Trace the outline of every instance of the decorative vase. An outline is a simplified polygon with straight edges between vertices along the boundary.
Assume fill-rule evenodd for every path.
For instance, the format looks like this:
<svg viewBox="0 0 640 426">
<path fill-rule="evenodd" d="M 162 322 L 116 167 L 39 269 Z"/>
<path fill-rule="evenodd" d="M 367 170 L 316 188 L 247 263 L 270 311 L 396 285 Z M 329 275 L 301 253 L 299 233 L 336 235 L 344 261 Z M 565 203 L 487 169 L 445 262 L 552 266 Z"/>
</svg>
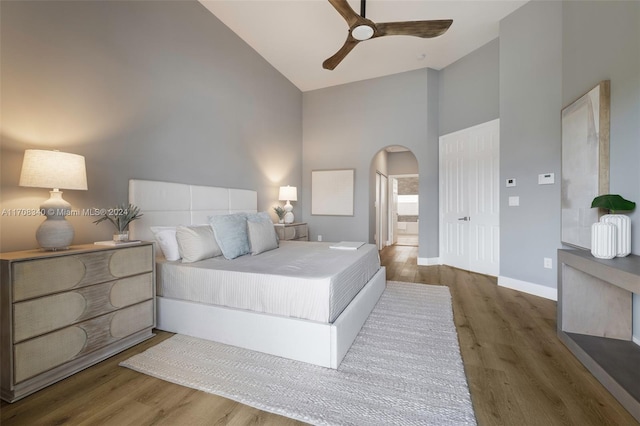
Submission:
<svg viewBox="0 0 640 426">
<path fill-rule="evenodd" d="M 284 222 L 284 218 L 279 218 L 279 219 L 278 223 L 281 224 L 285 223 Z"/>
<path fill-rule="evenodd" d="M 600 222 L 611 223 L 615 225 L 617 229 L 617 250 L 616 257 L 623 257 L 628 256 L 631 252 L 631 222 L 629 216 L 620 214 L 609 214 L 601 216 Z"/>
<path fill-rule="evenodd" d="M 614 224 L 606 222 L 597 222 L 592 225 L 591 232 L 591 252 L 594 257 L 602 259 L 611 259 L 617 256 L 617 228 Z"/>
<path fill-rule="evenodd" d="M 113 241 L 118 242 L 125 242 L 129 241 L 129 231 L 124 231 L 120 232 L 114 233 L 113 237 Z"/>
</svg>

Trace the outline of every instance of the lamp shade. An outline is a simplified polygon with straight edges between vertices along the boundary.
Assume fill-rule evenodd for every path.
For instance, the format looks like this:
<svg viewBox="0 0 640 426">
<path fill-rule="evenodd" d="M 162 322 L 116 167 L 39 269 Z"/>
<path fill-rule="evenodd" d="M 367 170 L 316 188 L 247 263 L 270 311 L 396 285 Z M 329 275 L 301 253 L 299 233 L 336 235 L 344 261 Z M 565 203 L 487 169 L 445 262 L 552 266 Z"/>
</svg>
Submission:
<svg viewBox="0 0 640 426">
<path fill-rule="evenodd" d="M 85 158 L 80 155 L 57 151 L 28 149 L 25 153 L 19 182 L 19 186 L 30 187 L 81 190 L 87 190 L 87 183 L 85 162 Z"/>
<path fill-rule="evenodd" d="M 279 200 L 282 201 L 297 201 L 297 189 L 296 187 L 286 186 L 281 186 L 279 192 Z"/>
</svg>

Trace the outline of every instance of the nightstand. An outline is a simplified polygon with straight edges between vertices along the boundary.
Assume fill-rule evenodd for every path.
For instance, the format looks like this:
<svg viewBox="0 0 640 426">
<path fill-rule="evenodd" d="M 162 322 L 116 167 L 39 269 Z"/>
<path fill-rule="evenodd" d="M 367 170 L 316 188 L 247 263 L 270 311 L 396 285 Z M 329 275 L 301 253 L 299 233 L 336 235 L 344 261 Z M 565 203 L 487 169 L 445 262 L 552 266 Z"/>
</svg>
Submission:
<svg viewBox="0 0 640 426">
<path fill-rule="evenodd" d="M 307 223 L 293 223 L 289 224 L 274 224 L 276 232 L 280 240 L 288 240 L 305 241 L 309 241 L 308 231 L 308 227 Z"/>
<path fill-rule="evenodd" d="M 154 245 L 148 241 L 138 244 L 119 247 L 91 245 L 73 246 L 68 250 L 52 252 L 33 250 L 0 254 L 1 268 L 0 309 L 1 320 L 0 355 L 2 359 L 0 384 L 1 398 L 6 401 L 13 402 L 153 336 L 152 331 L 155 324 L 155 278 Z"/>
</svg>

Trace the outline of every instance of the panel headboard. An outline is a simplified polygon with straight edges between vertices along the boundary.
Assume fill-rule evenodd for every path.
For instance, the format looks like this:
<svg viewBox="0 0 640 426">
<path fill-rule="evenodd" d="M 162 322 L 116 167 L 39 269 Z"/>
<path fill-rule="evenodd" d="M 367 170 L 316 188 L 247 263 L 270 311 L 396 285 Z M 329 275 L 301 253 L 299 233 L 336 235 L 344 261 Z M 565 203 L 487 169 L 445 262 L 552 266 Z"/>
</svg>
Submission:
<svg viewBox="0 0 640 426">
<path fill-rule="evenodd" d="M 208 216 L 242 212 L 257 213 L 257 192 L 252 190 L 224 188 L 157 181 L 130 179 L 129 184 L 129 203 L 136 205 L 143 214 L 141 218 L 132 222 L 129 227 L 131 238 L 152 241 L 156 238 L 150 230 L 150 226 L 167 226 L 208 224 Z"/>
</svg>

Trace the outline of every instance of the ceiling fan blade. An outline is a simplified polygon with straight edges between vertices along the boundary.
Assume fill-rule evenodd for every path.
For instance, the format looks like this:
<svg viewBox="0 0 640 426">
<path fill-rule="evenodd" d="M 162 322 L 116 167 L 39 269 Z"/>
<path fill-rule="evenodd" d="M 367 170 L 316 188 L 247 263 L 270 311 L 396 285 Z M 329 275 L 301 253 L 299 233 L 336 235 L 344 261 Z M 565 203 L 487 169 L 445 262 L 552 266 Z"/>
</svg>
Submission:
<svg viewBox="0 0 640 426">
<path fill-rule="evenodd" d="M 430 38 L 439 36 L 445 33 L 449 28 L 453 22 L 453 20 L 428 20 L 426 21 L 412 21 L 400 22 L 378 23 L 376 24 L 377 32 L 377 36 L 396 35 L 403 35 L 414 36 L 424 38 Z"/>
<path fill-rule="evenodd" d="M 356 13 L 350 6 L 346 0 L 328 0 L 331 4 L 346 21 L 349 27 L 351 27 L 357 23 L 362 17 Z"/>
<path fill-rule="evenodd" d="M 349 34 L 346 41 L 340 49 L 334 55 L 327 59 L 323 63 L 323 68 L 329 70 L 333 70 L 359 42 L 359 41 L 355 39 Z"/>
</svg>

